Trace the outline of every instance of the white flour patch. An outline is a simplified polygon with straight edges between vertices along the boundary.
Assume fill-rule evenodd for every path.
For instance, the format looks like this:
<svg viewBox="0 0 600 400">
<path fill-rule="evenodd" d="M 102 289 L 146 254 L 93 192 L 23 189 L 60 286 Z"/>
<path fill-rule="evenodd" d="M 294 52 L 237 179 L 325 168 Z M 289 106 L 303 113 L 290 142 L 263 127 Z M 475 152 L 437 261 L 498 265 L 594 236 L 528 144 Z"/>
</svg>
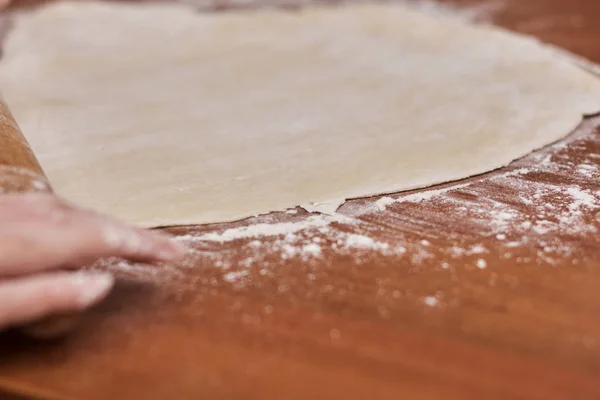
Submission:
<svg viewBox="0 0 600 400">
<path fill-rule="evenodd" d="M 205 241 L 222 243 L 251 238 L 257 238 L 265 236 L 273 236 L 293 233 L 304 230 L 328 226 L 333 222 L 342 222 L 352 223 L 350 219 L 340 216 L 334 216 L 319 215 L 312 216 L 304 220 L 293 222 L 284 222 L 271 224 L 267 223 L 262 223 L 236 228 L 228 229 L 223 232 L 217 233 L 207 233 L 200 236 L 187 235 L 178 237 L 177 240 L 190 241 Z"/>
<path fill-rule="evenodd" d="M 451 190 L 455 190 L 467 187 L 470 185 L 468 184 L 454 185 L 439 189 L 428 189 L 423 191 L 410 194 L 406 195 L 399 195 L 399 197 L 384 197 L 380 199 L 375 202 L 376 207 L 380 210 L 385 210 L 389 206 L 396 203 L 413 202 L 419 202 L 432 199 L 444 194 Z"/>
<path fill-rule="evenodd" d="M 434 296 L 428 296 L 423 299 L 423 303 L 427 306 L 431 307 L 435 307 L 438 306 L 439 302 L 439 300 Z"/>
<path fill-rule="evenodd" d="M 302 220 L 290 222 L 258 223 L 259 224 L 226 229 L 219 232 L 192 234 L 175 237 L 199 251 L 195 255 L 195 263 L 200 259 L 205 263 L 226 270 L 243 268 L 250 269 L 254 267 L 264 269 L 274 263 L 284 264 L 288 262 L 297 261 L 307 264 L 321 262 L 332 253 L 339 255 L 352 255 L 356 263 L 361 263 L 360 257 L 377 255 L 382 256 L 402 256 L 407 250 L 402 246 L 375 239 L 367 234 L 356 233 L 355 230 L 361 230 L 362 222 L 342 216 L 312 215 Z M 215 244 L 226 244 L 235 240 L 244 242 L 239 252 L 215 251 L 205 249 Z M 248 275 L 243 273 L 236 282 Z M 232 275 L 228 275 L 227 281 L 232 281 Z"/>
</svg>

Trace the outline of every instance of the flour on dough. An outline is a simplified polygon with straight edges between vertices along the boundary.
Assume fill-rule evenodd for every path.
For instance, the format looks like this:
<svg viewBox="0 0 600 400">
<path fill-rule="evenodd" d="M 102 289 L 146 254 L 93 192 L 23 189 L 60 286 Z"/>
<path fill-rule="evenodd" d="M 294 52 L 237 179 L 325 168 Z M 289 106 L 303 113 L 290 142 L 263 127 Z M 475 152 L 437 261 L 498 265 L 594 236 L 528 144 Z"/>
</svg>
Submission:
<svg viewBox="0 0 600 400">
<path fill-rule="evenodd" d="M 600 80 L 574 66 L 571 60 L 535 40 L 490 27 L 469 25 L 449 18 L 431 16 L 394 5 L 356 5 L 339 8 L 315 8 L 293 13 L 274 11 L 199 14 L 184 5 L 168 4 L 139 5 L 77 1 L 56 3 L 16 15 L 15 25 L 7 40 L 0 68 L 0 87 L 57 192 L 70 199 L 135 223 L 148 226 L 226 221 L 307 204 L 331 209 L 343 199 L 427 186 L 489 171 L 565 136 L 579 123 L 583 114 L 600 110 Z"/>
</svg>

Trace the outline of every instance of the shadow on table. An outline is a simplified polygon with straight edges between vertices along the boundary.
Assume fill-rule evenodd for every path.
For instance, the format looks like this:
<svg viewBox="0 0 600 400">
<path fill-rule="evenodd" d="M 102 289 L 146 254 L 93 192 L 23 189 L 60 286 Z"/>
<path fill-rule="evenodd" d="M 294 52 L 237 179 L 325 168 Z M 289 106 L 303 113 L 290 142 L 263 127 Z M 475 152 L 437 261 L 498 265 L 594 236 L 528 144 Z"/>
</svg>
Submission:
<svg viewBox="0 0 600 400">
<path fill-rule="evenodd" d="M 60 358 L 68 357 L 69 343 L 79 339 L 89 337 L 98 331 L 98 327 L 110 316 L 120 316 L 125 319 L 132 315 L 146 312 L 152 307 L 148 300 L 156 293 L 156 287 L 147 283 L 124 280 L 117 280 L 115 287 L 107 299 L 97 306 L 78 316 L 76 325 L 72 331 L 65 335 L 47 340 L 34 339 L 17 330 L 10 330 L 0 333 L 0 363 L 6 363 L 17 358 L 22 359 L 32 358 L 39 359 L 47 359 L 44 357 L 50 357 L 56 361 L 60 362 Z M 0 391 L 0 400 L 5 399 Z"/>
</svg>

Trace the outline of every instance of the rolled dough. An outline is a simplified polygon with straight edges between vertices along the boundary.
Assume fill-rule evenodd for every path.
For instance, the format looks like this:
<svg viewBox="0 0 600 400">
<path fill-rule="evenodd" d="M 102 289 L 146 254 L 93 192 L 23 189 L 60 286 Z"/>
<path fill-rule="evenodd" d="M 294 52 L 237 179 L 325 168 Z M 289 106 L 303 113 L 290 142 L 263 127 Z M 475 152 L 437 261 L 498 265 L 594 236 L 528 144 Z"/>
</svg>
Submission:
<svg viewBox="0 0 600 400">
<path fill-rule="evenodd" d="M 0 64 L 0 87 L 56 190 L 69 199 L 145 226 L 204 223 L 232 220 L 299 205 L 319 209 L 332 209 L 345 199 L 421 187 L 490 171 L 570 133 L 584 114 L 600 110 L 600 81 L 576 67 L 570 59 L 533 39 L 490 27 L 469 25 L 449 18 L 431 16 L 396 5 L 357 5 L 331 9 L 315 8 L 295 13 L 272 11 L 199 15 L 185 5 L 169 4 L 134 5 L 88 2 L 62 2 L 17 15 Z"/>
</svg>

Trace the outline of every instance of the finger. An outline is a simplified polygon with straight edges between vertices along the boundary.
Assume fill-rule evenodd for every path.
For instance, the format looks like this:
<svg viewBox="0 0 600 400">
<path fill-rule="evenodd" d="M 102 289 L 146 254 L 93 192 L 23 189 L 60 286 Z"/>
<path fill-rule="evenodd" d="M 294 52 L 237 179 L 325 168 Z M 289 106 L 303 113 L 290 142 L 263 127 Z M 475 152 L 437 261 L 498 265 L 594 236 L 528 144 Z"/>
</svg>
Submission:
<svg viewBox="0 0 600 400">
<path fill-rule="evenodd" d="M 173 261 L 180 257 L 185 251 L 184 247 L 167 236 L 141 229 L 133 228 L 104 216 L 84 210 L 68 209 L 61 212 L 55 211 L 52 218 L 33 218 L 26 222 L 5 227 L 0 232 L 0 253 L 3 257 L 0 261 L 0 274 L 5 276 L 35 272 L 62 267 L 74 267 L 83 265 L 104 257 L 120 257 L 134 261 L 146 262 Z"/>
<path fill-rule="evenodd" d="M 72 273 L 62 272 L 8 280 L 0 282 L 0 329 L 29 322 L 57 313 L 83 310 L 103 299 L 108 293 L 113 285 L 114 281 L 111 275 L 103 273 L 80 272 Z"/>
<path fill-rule="evenodd" d="M 97 229 L 91 234 L 100 236 L 100 240 L 96 241 L 98 251 L 105 255 L 112 255 L 136 261 L 173 261 L 182 257 L 186 250 L 185 246 L 174 240 L 171 236 L 149 230 L 131 227 L 116 222 L 112 220 L 109 220 L 104 223 L 100 222 L 95 225 Z"/>
<path fill-rule="evenodd" d="M 169 235 L 146 229 L 138 228 L 125 224 L 117 220 L 94 211 L 80 208 L 70 203 L 71 210 L 75 210 L 73 215 L 80 215 L 83 221 L 85 218 L 90 223 L 77 225 L 82 228 L 89 227 L 90 238 L 99 236 L 101 240 L 93 239 L 98 251 L 103 253 L 102 257 L 109 256 L 121 257 L 135 261 L 171 261 L 181 258 L 187 249 L 184 245 L 177 242 Z M 83 256 L 88 257 L 84 252 Z"/>
</svg>

